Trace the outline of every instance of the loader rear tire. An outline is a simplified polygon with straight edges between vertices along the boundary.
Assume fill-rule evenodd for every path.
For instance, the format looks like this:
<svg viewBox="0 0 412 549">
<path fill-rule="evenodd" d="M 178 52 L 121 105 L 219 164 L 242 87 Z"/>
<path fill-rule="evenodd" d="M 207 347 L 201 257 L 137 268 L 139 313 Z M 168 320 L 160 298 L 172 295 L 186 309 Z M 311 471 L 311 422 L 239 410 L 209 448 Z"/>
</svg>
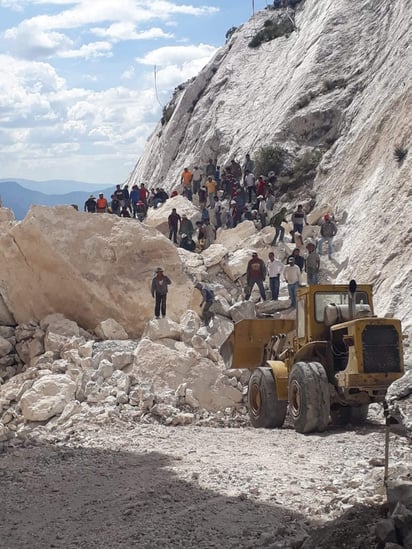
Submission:
<svg viewBox="0 0 412 549">
<path fill-rule="evenodd" d="M 248 393 L 248 404 L 250 420 L 254 428 L 273 428 L 282 426 L 285 419 L 287 408 L 287 401 L 278 400 L 277 394 L 276 382 L 270 367 L 259 367 L 253 371 L 249 380 Z"/>
<path fill-rule="evenodd" d="M 289 408 L 291 416 L 293 420 L 295 430 L 300 433 L 307 433 L 325 430 L 329 422 L 330 410 L 330 395 L 327 376 L 324 368 L 319 362 L 297 362 L 292 369 L 289 380 Z"/>
</svg>

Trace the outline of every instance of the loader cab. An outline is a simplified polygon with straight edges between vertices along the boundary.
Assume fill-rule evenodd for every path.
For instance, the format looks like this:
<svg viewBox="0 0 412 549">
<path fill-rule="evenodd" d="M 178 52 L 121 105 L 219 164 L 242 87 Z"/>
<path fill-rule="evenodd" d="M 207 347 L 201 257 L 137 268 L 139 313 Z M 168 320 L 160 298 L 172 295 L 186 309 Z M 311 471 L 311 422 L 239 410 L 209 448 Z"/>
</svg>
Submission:
<svg viewBox="0 0 412 549">
<path fill-rule="evenodd" d="M 331 326 L 349 321 L 350 319 L 348 285 L 314 285 L 312 286 L 299 288 L 297 294 L 296 325 L 296 340 L 299 348 L 313 341 L 330 341 L 331 335 Z M 359 285 L 354 294 L 354 307 L 356 317 L 373 316 L 372 285 Z"/>
</svg>

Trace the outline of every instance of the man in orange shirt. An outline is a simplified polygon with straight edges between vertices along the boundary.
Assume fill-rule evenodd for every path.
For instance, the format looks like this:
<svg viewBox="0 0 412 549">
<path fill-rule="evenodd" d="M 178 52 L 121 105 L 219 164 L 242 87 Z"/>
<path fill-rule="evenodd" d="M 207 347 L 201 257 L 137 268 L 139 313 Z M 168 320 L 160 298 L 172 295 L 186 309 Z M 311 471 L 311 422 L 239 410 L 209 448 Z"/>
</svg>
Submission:
<svg viewBox="0 0 412 549">
<path fill-rule="evenodd" d="M 215 197 L 217 189 L 217 182 L 211 177 L 213 176 L 209 176 L 205 184 L 207 190 L 209 202 L 210 207 L 213 208 L 215 203 L 214 197 Z"/>
<path fill-rule="evenodd" d="M 99 193 L 99 197 L 96 202 L 96 212 L 102 213 L 106 213 L 108 208 L 108 202 L 103 193 Z"/>
<path fill-rule="evenodd" d="M 192 200 L 192 185 L 193 173 L 186 167 L 185 166 L 184 170 L 181 175 L 181 183 L 183 186 L 183 190 L 182 194 L 187 197 L 191 202 Z"/>
</svg>

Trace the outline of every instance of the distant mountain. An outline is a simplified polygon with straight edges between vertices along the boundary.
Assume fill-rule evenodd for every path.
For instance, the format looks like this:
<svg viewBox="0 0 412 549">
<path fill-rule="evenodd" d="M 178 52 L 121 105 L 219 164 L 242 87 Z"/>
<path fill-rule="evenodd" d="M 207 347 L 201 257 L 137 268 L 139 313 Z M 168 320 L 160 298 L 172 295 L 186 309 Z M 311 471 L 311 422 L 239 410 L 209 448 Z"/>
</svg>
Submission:
<svg viewBox="0 0 412 549">
<path fill-rule="evenodd" d="M 36 191 L 47 194 L 52 194 L 56 195 L 65 194 L 76 191 L 82 191 L 90 193 L 97 193 L 101 190 L 110 186 L 110 184 L 94 184 L 71 180 L 55 180 L 37 181 L 19 178 L 8 178 L 6 179 L 0 179 L 0 184 L 5 183 L 14 182 L 29 190 Z M 113 188 L 115 188 L 115 184 L 112 184 Z"/>
<path fill-rule="evenodd" d="M 28 211 L 31 205 L 37 205 L 52 206 L 66 204 L 77 204 L 80 210 L 82 210 L 85 202 L 92 192 L 96 196 L 94 189 L 86 191 L 75 191 L 64 194 L 47 194 L 40 192 L 31 190 L 22 186 L 14 181 L 6 180 L 0 180 L 0 195 L 3 206 L 12 209 L 17 220 L 23 219 Z M 106 189 L 98 187 L 98 191 L 103 192 L 108 199 L 116 186 L 112 186 Z"/>
</svg>

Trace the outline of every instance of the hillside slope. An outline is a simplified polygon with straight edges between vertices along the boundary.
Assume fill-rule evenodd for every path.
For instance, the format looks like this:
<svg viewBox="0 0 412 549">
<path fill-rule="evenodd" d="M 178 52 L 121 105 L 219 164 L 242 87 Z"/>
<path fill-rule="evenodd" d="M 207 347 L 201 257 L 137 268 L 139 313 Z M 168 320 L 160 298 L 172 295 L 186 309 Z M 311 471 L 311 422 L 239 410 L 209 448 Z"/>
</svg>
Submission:
<svg viewBox="0 0 412 549">
<path fill-rule="evenodd" d="M 150 185 L 161 184 L 169 189 L 177 185 L 182 168 L 186 165 L 205 164 L 208 158 L 217 158 L 219 164 L 225 165 L 234 157 L 242 159 L 247 151 L 253 155 L 261 145 L 280 143 L 293 153 L 312 147 L 327 149 L 319 166 L 314 186 L 318 204 L 329 202 L 344 224 L 340 223 L 336 277 L 340 281 L 355 277 L 359 282 L 374 281 L 377 292 L 377 313 L 399 315 L 407 333 L 412 334 L 412 321 L 410 316 L 412 288 L 412 232 L 410 227 L 411 173 L 411 152 L 399 164 L 394 158 L 394 146 L 400 145 L 407 149 L 412 131 L 411 50 L 409 39 L 412 22 L 412 4 L 404 2 L 362 0 L 356 3 L 345 0 L 304 0 L 294 14 L 297 30 L 289 35 L 265 43 L 258 48 L 249 48 L 248 44 L 269 18 L 275 19 L 283 15 L 277 10 L 263 10 L 240 28 L 195 79 L 177 89 L 170 105 L 171 118 L 164 124 L 159 123 L 129 179 L 129 184 L 144 181 Z"/>
</svg>

